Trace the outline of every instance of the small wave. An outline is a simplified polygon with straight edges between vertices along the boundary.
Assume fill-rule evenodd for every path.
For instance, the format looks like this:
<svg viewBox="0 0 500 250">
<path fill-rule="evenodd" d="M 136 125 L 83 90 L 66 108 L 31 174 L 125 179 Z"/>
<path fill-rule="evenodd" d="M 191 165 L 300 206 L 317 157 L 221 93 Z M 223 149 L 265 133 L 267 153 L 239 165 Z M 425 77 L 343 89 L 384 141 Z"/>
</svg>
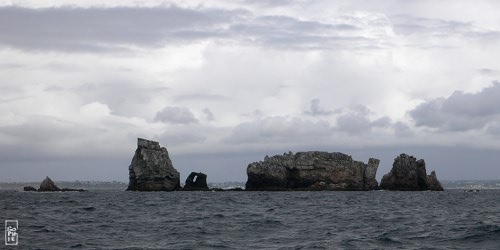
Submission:
<svg viewBox="0 0 500 250">
<path fill-rule="evenodd" d="M 388 233 L 384 233 L 375 238 L 379 241 L 385 243 L 398 244 L 402 243 L 402 242 L 389 236 L 389 234 Z"/>
<path fill-rule="evenodd" d="M 487 241 L 492 239 L 496 239 L 500 238 L 500 226 L 496 225 L 482 225 L 480 226 L 475 228 L 471 230 L 465 235 L 460 238 L 460 240 L 465 241 L 469 241 L 478 242 Z"/>
<path fill-rule="evenodd" d="M 91 206 L 92 207 L 86 207 L 82 208 L 83 210 L 88 211 L 92 211 L 96 210 L 96 208 Z"/>
</svg>

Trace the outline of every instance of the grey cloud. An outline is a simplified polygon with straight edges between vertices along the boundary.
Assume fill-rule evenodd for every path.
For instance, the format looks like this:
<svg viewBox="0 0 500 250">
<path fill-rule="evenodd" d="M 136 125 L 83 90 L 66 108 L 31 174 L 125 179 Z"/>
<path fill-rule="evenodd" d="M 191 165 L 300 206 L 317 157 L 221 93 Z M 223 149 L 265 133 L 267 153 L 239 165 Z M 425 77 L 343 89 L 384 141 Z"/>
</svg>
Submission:
<svg viewBox="0 0 500 250">
<path fill-rule="evenodd" d="M 388 128 L 392 127 L 395 131 L 397 135 L 403 135 L 403 133 L 398 133 L 404 130 L 410 133 L 410 128 L 403 123 L 399 122 L 393 124 L 392 119 L 387 116 L 380 117 L 374 120 L 370 120 L 369 116 L 372 111 L 367 107 L 363 105 L 358 105 L 349 108 L 349 112 L 337 117 L 337 125 L 335 128 L 336 130 L 347 133 L 351 135 L 355 135 L 364 134 L 370 133 L 374 128 Z"/>
<path fill-rule="evenodd" d="M 412 135 L 413 135 L 413 131 L 411 129 L 406 123 L 402 122 L 396 122 L 393 126 L 394 132 L 397 137 L 408 137 Z"/>
<path fill-rule="evenodd" d="M 154 120 L 166 123 L 177 124 L 184 124 L 197 123 L 198 121 L 195 117 L 193 113 L 187 108 L 183 107 L 167 106 L 156 114 Z"/>
<path fill-rule="evenodd" d="M 260 5 L 268 7 L 279 6 L 287 6 L 289 5 L 298 2 L 295 0 L 243 0 L 244 3 L 252 5 Z"/>
<path fill-rule="evenodd" d="M 194 101 L 192 100 L 199 101 L 201 100 L 206 101 L 220 101 L 227 100 L 230 98 L 228 97 L 223 95 L 215 94 L 190 94 L 186 95 L 178 95 L 174 97 L 174 100 L 179 101 Z"/>
<path fill-rule="evenodd" d="M 245 117 L 259 117 L 263 116 L 263 114 L 261 110 L 257 109 L 253 110 L 252 112 L 246 113 L 241 114 L 240 116 Z"/>
<path fill-rule="evenodd" d="M 139 116 L 142 114 L 131 114 L 132 111 L 131 106 L 137 106 L 137 104 L 146 103 L 150 101 L 152 96 L 156 96 L 164 93 L 170 89 L 163 87 L 161 83 L 155 84 L 152 83 L 148 84 L 144 84 L 127 81 L 105 81 L 107 82 L 91 83 L 85 83 L 67 91 L 76 92 L 83 102 L 89 102 L 98 101 L 102 103 L 106 103 L 110 108 L 114 114 L 126 116 Z M 55 90 L 62 91 L 61 87 L 54 86 L 45 91 L 51 91 Z"/>
<path fill-rule="evenodd" d="M 194 131 L 198 131 L 200 130 L 184 131 L 172 131 L 170 130 L 160 135 L 158 139 L 167 143 L 168 145 L 165 146 L 172 145 L 179 146 L 192 143 L 200 143 L 205 141 L 206 137 Z"/>
<path fill-rule="evenodd" d="M 416 126 L 423 126 L 438 129 L 442 131 L 462 131 L 474 129 L 481 129 L 487 124 L 500 116 L 500 82 L 494 82 L 491 86 L 483 89 L 479 92 L 475 93 L 471 93 L 455 92 L 450 96 L 446 98 L 439 98 L 427 101 L 421 104 L 409 112 L 410 116 L 414 119 Z"/>
<path fill-rule="evenodd" d="M 18 141 L 26 143 L 38 143 L 51 140 L 53 138 L 62 138 L 71 137 L 83 132 L 84 130 L 77 124 L 45 116 L 28 116 L 26 121 L 22 124 L 18 125 L 6 126 L 0 127 L 0 133 L 16 138 Z"/>
<path fill-rule="evenodd" d="M 472 24 L 470 23 L 427 18 L 400 15 L 398 16 L 393 16 L 390 20 L 394 22 L 394 31 L 399 34 L 405 35 L 420 34 L 425 34 L 435 36 L 444 36 L 452 34 L 462 34 L 472 29 Z"/>
<path fill-rule="evenodd" d="M 48 92 L 61 92 L 66 90 L 62 87 L 58 86 L 49 86 L 43 89 L 45 90 L 43 91 Z"/>
<path fill-rule="evenodd" d="M 372 125 L 370 120 L 364 115 L 352 113 L 348 113 L 338 117 L 337 120 L 337 124 L 336 129 L 340 130 L 340 131 L 355 135 L 356 134 L 362 134 L 371 131 Z"/>
<path fill-rule="evenodd" d="M 366 116 L 370 114 L 371 112 L 371 110 L 367 107 L 363 105 L 356 105 L 350 108 L 350 109 L 357 114 Z"/>
<path fill-rule="evenodd" d="M 322 138 L 331 136 L 331 127 L 328 122 L 324 121 L 315 122 L 298 118 L 276 117 L 265 117 L 267 118 L 242 123 L 236 126 L 233 130 L 231 135 L 227 140 L 228 142 L 240 144 L 244 143 L 267 142 L 292 142 L 311 143 L 309 142 Z"/>
<path fill-rule="evenodd" d="M 492 86 L 485 88 L 481 91 L 477 93 L 471 94 L 472 93 L 455 92 L 448 98 L 443 102 L 442 107 L 443 111 L 447 113 L 452 113 L 458 115 L 465 115 L 473 117 L 479 117 L 500 114 L 500 82 L 494 82 Z"/>
<path fill-rule="evenodd" d="M 26 64 L 14 63 L 0 63 L 0 68 L 3 69 L 24 69 L 28 67 Z"/>
<path fill-rule="evenodd" d="M 266 46 L 284 49 L 329 49 L 345 47 L 353 47 L 372 46 L 371 40 L 357 33 L 358 29 L 356 26 L 345 23 L 339 23 L 333 24 L 314 21 L 305 21 L 290 17 L 284 16 L 261 16 L 252 20 L 232 25 L 230 29 L 231 33 L 242 38 L 245 41 L 255 43 Z"/>
<path fill-rule="evenodd" d="M 8 103 L 15 102 L 20 100 L 32 98 L 34 96 L 30 96 L 26 95 L 25 96 L 21 96 L 9 98 L 2 98 L 0 99 L 0 103 Z"/>
<path fill-rule="evenodd" d="M 9 46 L 26 49 L 75 50 L 99 51 L 112 49 L 118 45 L 159 46 L 166 42 L 174 40 L 195 39 L 207 37 L 216 37 L 220 35 L 220 25 L 230 23 L 231 19 L 239 16 L 242 11 L 230 11 L 206 9 L 202 10 L 173 7 L 161 8 L 71 8 L 67 7 L 35 9 L 12 7 L 2 7 L 0 11 L 0 43 Z"/>
<path fill-rule="evenodd" d="M 310 101 L 310 109 L 303 112 L 305 114 L 313 116 L 326 116 L 338 113 L 341 111 L 339 110 L 324 110 L 320 105 L 320 99 L 314 99 Z"/>
<path fill-rule="evenodd" d="M 214 121 L 215 119 L 214 115 L 210 109 L 206 108 L 201 111 L 205 114 L 205 119 L 208 121 Z"/>
<path fill-rule="evenodd" d="M 500 73 L 500 71 L 495 69 L 485 68 L 480 68 L 482 69 L 478 69 L 478 72 L 482 73 L 480 74 L 488 75 L 492 75 Z"/>
<path fill-rule="evenodd" d="M 10 142 L 6 145 L 0 142 L 0 158 L 4 161 L 45 161 L 58 160 L 62 158 L 74 158 L 83 154 L 93 154 L 93 157 L 100 157 L 97 148 L 107 145 L 100 145 L 97 147 L 89 147 L 84 141 L 97 135 L 103 136 L 109 131 L 106 129 L 88 126 L 52 117 L 36 115 L 34 116 L 26 116 L 25 120 L 22 124 L 5 126 L 0 126 L 0 137 L 3 142 Z"/>
<path fill-rule="evenodd" d="M 389 117 L 385 116 L 380 118 L 379 118 L 373 121 L 372 124 L 373 127 L 379 127 L 386 128 L 391 126 L 392 122 L 392 121 Z"/>
<path fill-rule="evenodd" d="M 190 42 L 202 39 L 225 39 L 283 49 L 333 49 L 345 47 L 373 47 L 373 39 L 378 39 L 377 45 L 381 43 L 380 37 L 376 38 L 363 37 L 362 29 L 353 24 L 344 22 L 334 23 L 324 23 L 316 21 L 304 20 L 286 16 L 259 16 L 246 10 L 205 9 L 201 8 L 189 9 L 172 6 L 160 8 L 71 8 L 67 7 L 34 9 L 14 7 L 0 7 L 0 44 L 12 47 L 31 50 L 86 51 L 102 52 L 127 49 L 129 45 L 144 47 L 160 47 L 170 43 Z M 387 23 L 373 23 L 370 25 L 387 25 Z"/>
<path fill-rule="evenodd" d="M 419 36 L 425 39 L 433 38 L 444 39 L 451 37 L 461 37 L 471 39 L 482 39 L 485 41 L 497 41 L 500 37 L 500 31 L 496 30 L 490 30 L 475 26 L 473 23 L 438 19 L 426 18 L 403 15 L 390 17 L 393 24 L 394 32 L 400 35 L 411 36 Z M 447 45 L 433 43 L 430 47 L 447 47 Z M 426 46 L 421 38 L 419 47 L 426 47 Z"/>
<path fill-rule="evenodd" d="M 496 135 L 500 136 L 500 122 L 497 121 L 492 123 L 487 126 L 486 132 L 492 135 Z"/>
</svg>

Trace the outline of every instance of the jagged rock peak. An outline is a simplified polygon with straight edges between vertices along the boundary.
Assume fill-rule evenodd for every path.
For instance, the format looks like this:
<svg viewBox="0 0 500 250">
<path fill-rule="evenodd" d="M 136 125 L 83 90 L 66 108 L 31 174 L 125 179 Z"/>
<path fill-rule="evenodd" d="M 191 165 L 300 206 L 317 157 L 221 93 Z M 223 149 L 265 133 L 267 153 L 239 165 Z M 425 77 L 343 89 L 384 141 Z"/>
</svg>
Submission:
<svg viewBox="0 0 500 250">
<path fill-rule="evenodd" d="M 307 152 L 298 152 L 294 154 L 290 152 L 270 157 L 266 156 L 263 161 L 255 162 L 248 165 L 247 170 L 248 180 L 246 184 L 246 190 L 316 190 L 320 189 L 327 190 L 370 190 L 378 188 L 378 183 L 375 179 L 376 172 L 379 161 L 376 159 L 369 160 L 369 165 L 359 161 L 354 161 L 351 156 L 337 152 L 332 153 L 317 151 L 309 151 Z"/>
<path fill-rule="evenodd" d="M 37 190 L 41 192 L 48 191 L 58 191 L 62 190 L 58 187 L 56 185 L 48 176 L 41 182 L 39 189 Z"/>
<path fill-rule="evenodd" d="M 437 178 L 435 171 L 432 171 L 430 175 L 427 175 L 427 183 L 429 190 L 436 191 L 444 191 L 444 189 L 441 184 Z"/>
<path fill-rule="evenodd" d="M 143 148 L 153 150 L 160 150 L 161 148 L 159 142 L 147 140 L 142 138 L 138 138 L 138 148 Z"/>
<path fill-rule="evenodd" d="M 166 148 L 160 146 L 159 142 L 138 138 L 137 147 L 129 169 L 129 185 L 127 190 L 136 191 L 171 191 L 180 189 L 180 174 L 173 166 L 167 150 Z"/>
<path fill-rule="evenodd" d="M 389 190 L 408 191 L 421 191 L 425 190 L 442 191 L 442 187 L 438 180 L 434 171 L 428 176 L 426 172 L 426 165 L 424 159 L 417 160 L 415 157 L 402 153 L 394 159 L 393 167 L 389 173 L 383 176 L 380 186 L 381 189 Z"/>
</svg>

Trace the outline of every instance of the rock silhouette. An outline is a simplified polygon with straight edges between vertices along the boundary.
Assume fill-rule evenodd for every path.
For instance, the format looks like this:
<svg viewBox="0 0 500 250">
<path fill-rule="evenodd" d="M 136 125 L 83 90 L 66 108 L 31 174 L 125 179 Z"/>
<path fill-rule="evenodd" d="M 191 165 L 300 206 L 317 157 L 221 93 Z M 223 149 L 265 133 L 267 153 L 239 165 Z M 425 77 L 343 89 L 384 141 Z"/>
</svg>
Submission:
<svg viewBox="0 0 500 250">
<path fill-rule="evenodd" d="M 130 166 L 129 167 L 129 185 L 127 190 L 134 191 L 172 191 L 180 189 L 180 174 L 173 166 L 167 150 L 165 147 L 160 147 L 158 142 L 138 138 L 138 146 L 136 150 Z"/>
<path fill-rule="evenodd" d="M 422 159 L 418 160 L 414 157 L 403 153 L 395 158 L 392 169 L 388 174 L 384 175 L 381 181 L 380 188 L 386 190 L 411 191 L 422 191 L 426 190 L 439 191 L 443 191 L 443 188 L 438 180 L 434 171 L 431 172 L 431 175 L 427 175 L 426 170 L 425 161 Z"/>
<path fill-rule="evenodd" d="M 37 190 L 40 192 L 47 192 L 60 191 L 62 190 L 58 187 L 56 185 L 48 176 L 41 182 L 39 189 Z"/>
<path fill-rule="evenodd" d="M 359 161 L 354 161 L 351 156 L 341 153 L 331 153 L 325 152 L 312 151 L 308 152 L 299 152 L 295 154 L 291 152 L 270 157 L 266 156 L 263 161 L 255 162 L 248 165 L 247 170 L 248 179 L 246 185 L 246 190 L 252 191 L 295 190 L 346 190 L 353 191 L 370 190 L 377 189 L 378 183 L 375 178 L 379 160 L 372 158 L 365 164 Z"/>
<path fill-rule="evenodd" d="M 24 191 L 29 191 L 48 192 L 59 192 L 57 191 L 66 192 L 82 192 L 86 190 L 80 189 L 60 188 L 47 176 L 41 183 L 39 188 L 37 191 L 35 188 L 31 187 L 24 187 Z"/>
<path fill-rule="evenodd" d="M 37 189 L 31 186 L 26 186 L 22 189 L 25 191 L 37 191 Z"/>
<path fill-rule="evenodd" d="M 207 175 L 203 173 L 192 172 L 188 177 L 186 180 L 185 185 L 183 189 L 183 191 L 209 191 L 209 189 L 207 183 Z"/>
</svg>

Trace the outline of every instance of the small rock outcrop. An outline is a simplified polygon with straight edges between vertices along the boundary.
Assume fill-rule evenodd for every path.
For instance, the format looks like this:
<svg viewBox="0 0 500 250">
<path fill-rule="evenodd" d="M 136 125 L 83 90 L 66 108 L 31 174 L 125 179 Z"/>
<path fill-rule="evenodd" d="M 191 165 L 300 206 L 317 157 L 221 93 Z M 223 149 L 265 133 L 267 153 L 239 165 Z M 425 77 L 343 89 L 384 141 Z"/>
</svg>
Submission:
<svg viewBox="0 0 500 250">
<path fill-rule="evenodd" d="M 61 189 L 55 185 L 55 183 L 47 176 L 41 183 L 39 188 L 38 191 L 41 192 L 48 192 L 61 191 Z"/>
<path fill-rule="evenodd" d="M 138 138 L 138 146 L 136 150 L 130 166 L 129 167 L 129 185 L 127 190 L 134 191 L 172 191 L 180 189 L 180 174 L 173 166 L 167 150 L 165 147 L 160 147 L 158 142 Z"/>
<path fill-rule="evenodd" d="M 266 156 L 263 161 L 255 162 L 248 165 L 247 170 L 248 179 L 245 190 L 254 191 L 304 190 L 318 191 L 323 190 L 343 190 L 356 191 L 377 189 L 378 183 L 375 178 L 379 160 L 371 158 L 367 165 L 359 161 L 354 161 L 351 156 L 341 153 L 331 153 L 325 152 L 311 151 L 309 152 L 299 152 L 295 154 L 291 152 L 270 157 Z"/>
<path fill-rule="evenodd" d="M 183 191 L 209 191 L 209 189 L 207 183 L 207 175 L 203 173 L 192 172 L 187 178 L 184 186 Z"/>
<path fill-rule="evenodd" d="M 436 191 L 444 191 L 444 189 L 441 184 L 437 178 L 435 171 L 432 171 L 430 175 L 427 176 L 427 183 L 429 190 Z"/>
<path fill-rule="evenodd" d="M 374 158 L 370 158 L 367 165 L 366 164 L 364 179 L 364 190 L 374 190 L 378 189 L 378 183 L 376 179 L 376 175 L 380 160 Z"/>
<path fill-rule="evenodd" d="M 83 192 L 86 190 L 81 189 L 61 188 L 63 189 L 59 188 L 48 176 L 41 182 L 39 189 L 38 188 L 38 192 L 59 192 L 57 191 L 64 192 Z M 24 191 L 37 191 L 35 188 L 31 187 L 24 187 Z"/>
<path fill-rule="evenodd" d="M 37 189 L 31 186 L 26 186 L 22 189 L 25 191 L 37 191 Z"/>
<path fill-rule="evenodd" d="M 426 170 L 425 161 L 422 159 L 418 160 L 414 157 L 406 154 L 402 154 L 395 158 L 392 169 L 388 174 L 384 175 L 381 181 L 380 188 L 386 190 L 411 191 L 422 191 L 426 190 L 439 191 L 443 191 L 443 188 L 438 180 L 434 171 L 432 171 L 431 175 L 427 175 Z"/>
</svg>

